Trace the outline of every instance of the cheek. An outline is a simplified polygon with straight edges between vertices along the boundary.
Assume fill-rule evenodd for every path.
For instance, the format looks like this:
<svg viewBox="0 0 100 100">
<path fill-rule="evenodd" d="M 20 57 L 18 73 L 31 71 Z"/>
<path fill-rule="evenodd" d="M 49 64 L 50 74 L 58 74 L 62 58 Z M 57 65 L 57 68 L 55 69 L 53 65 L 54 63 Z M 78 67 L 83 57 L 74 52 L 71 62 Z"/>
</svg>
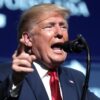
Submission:
<svg viewBox="0 0 100 100">
<path fill-rule="evenodd" d="M 50 31 L 46 32 L 45 31 L 41 33 L 44 33 L 41 35 L 42 41 L 43 39 L 44 44 L 49 44 L 54 36 L 54 33 Z"/>
<path fill-rule="evenodd" d="M 68 32 L 64 32 L 66 33 L 62 33 L 64 34 L 63 37 L 65 41 L 68 41 L 69 39 Z"/>
<path fill-rule="evenodd" d="M 43 35 L 39 35 L 38 37 L 33 39 L 32 43 L 33 45 L 33 49 L 34 47 L 36 51 L 37 50 L 39 52 L 47 51 L 46 50 L 49 43 L 48 40 L 49 42 L 49 38 L 48 37 Z"/>
</svg>

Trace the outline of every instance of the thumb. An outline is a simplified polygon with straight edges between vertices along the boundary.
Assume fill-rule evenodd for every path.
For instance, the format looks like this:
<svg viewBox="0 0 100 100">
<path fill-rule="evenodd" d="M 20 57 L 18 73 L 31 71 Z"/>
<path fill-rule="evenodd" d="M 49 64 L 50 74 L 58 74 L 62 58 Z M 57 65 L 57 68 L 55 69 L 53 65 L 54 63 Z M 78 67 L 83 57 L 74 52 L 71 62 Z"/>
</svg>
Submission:
<svg viewBox="0 0 100 100">
<path fill-rule="evenodd" d="M 31 54 L 30 56 L 32 60 L 32 61 L 36 61 L 37 59 L 37 57 L 36 56 Z"/>
</svg>

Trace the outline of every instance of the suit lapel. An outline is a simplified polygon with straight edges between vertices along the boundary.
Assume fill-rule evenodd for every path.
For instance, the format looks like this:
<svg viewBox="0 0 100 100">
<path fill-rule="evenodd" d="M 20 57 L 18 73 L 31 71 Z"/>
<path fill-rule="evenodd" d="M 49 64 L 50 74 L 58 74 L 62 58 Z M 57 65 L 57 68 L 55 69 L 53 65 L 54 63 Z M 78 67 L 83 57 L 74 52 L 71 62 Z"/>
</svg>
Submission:
<svg viewBox="0 0 100 100">
<path fill-rule="evenodd" d="M 77 90 L 75 81 L 72 79 L 72 76 L 70 76 L 70 72 L 68 71 L 63 70 L 63 68 L 59 68 L 58 72 L 60 81 L 61 88 L 62 90 L 63 100 L 79 100 L 79 96 Z M 30 93 L 33 92 L 31 95 L 33 95 L 32 97 L 36 98 L 34 99 L 30 98 L 31 96 L 29 98 L 31 100 L 49 100 L 49 99 L 47 95 L 46 91 L 42 82 L 35 68 L 34 71 L 34 72 L 27 75 L 26 79 L 25 77 L 26 84 L 30 87 L 29 89 Z M 25 94 L 23 97 L 24 97 L 24 100 L 27 100 L 28 98 Z M 24 85 L 24 89 L 26 86 L 27 85 Z"/>
<path fill-rule="evenodd" d="M 78 100 L 79 98 L 76 87 L 76 84 L 72 78 L 73 77 L 70 77 L 67 71 L 65 72 L 64 70 L 60 69 L 59 70 L 59 75 L 61 87 L 62 88 L 63 100 Z"/>
<path fill-rule="evenodd" d="M 26 80 L 28 84 L 31 88 L 34 96 L 35 96 L 36 100 L 49 100 L 45 89 L 41 80 L 36 70 L 36 68 L 33 73 L 29 74 L 26 78 Z"/>
</svg>

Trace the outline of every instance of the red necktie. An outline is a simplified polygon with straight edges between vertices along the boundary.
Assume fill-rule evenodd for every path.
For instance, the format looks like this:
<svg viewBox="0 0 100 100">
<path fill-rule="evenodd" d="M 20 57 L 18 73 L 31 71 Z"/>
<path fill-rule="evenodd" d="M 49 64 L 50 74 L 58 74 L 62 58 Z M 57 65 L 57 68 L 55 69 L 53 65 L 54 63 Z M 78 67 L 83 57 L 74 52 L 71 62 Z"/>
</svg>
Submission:
<svg viewBox="0 0 100 100">
<path fill-rule="evenodd" d="M 59 83 L 57 73 L 56 71 L 55 71 L 48 72 L 48 75 L 50 75 L 50 86 L 51 90 L 52 100 L 62 100 L 60 93 Z"/>
</svg>

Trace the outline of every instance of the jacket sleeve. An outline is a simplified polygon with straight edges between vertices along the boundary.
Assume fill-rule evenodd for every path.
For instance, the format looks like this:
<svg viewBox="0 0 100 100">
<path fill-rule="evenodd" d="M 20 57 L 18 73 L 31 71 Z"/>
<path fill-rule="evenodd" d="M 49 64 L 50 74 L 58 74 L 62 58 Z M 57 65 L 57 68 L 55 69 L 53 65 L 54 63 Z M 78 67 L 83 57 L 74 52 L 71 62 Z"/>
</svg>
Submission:
<svg viewBox="0 0 100 100">
<path fill-rule="evenodd" d="M 10 81 L 10 77 L 8 76 L 10 76 L 12 72 L 11 67 L 11 63 L 4 63 L 0 64 L 0 100 L 17 100 L 17 98 L 11 98 L 10 95 L 9 91 L 10 87 L 10 83 L 11 85 Z"/>
<path fill-rule="evenodd" d="M 11 97 L 10 92 L 10 82 L 8 77 L 7 79 L 6 79 L 2 82 L 0 82 L 0 100 L 18 100 L 18 97 Z"/>
</svg>

